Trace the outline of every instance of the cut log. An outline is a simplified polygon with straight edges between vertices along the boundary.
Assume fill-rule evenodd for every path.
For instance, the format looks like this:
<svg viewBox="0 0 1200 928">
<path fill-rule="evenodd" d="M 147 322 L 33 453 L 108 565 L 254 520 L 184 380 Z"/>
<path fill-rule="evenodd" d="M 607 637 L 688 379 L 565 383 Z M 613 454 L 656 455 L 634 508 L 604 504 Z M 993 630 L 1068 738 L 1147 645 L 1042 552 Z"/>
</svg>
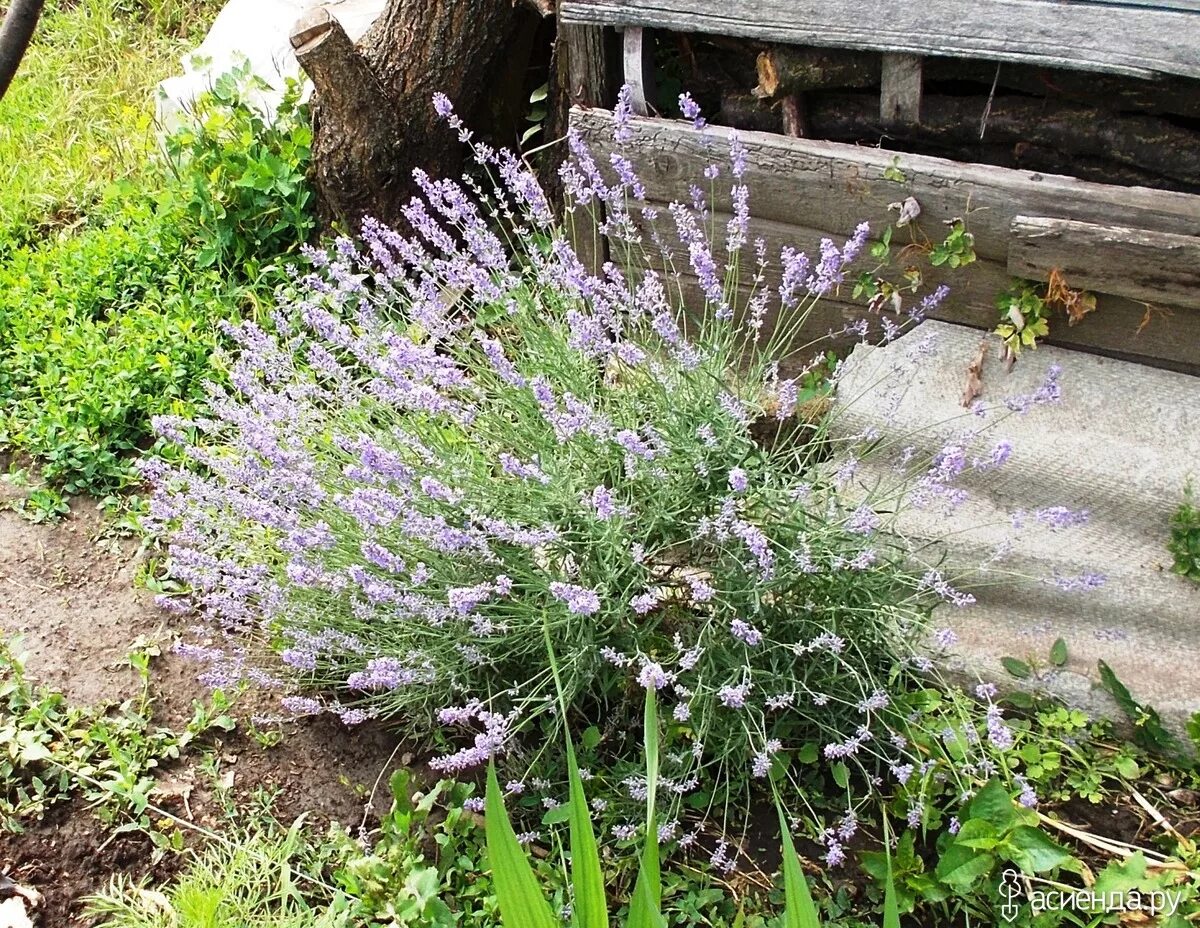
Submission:
<svg viewBox="0 0 1200 928">
<path fill-rule="evenodd" d="M 722 95 L 720 110 L 713 121 L 718 124 L 744 129 L 769 132 L 782 132 L 785 128 L 781 109 L 751 94 L 728 92 Z"/>
<path fill-rule="evenodd" d="M 445 93 L 467 120 L 476 114 L 478 101 L 486 101 L 497 53 L 506 46 L 522 15 L 533 16 L 524 7 L 514 8 L 512 0 L 474 0 L 470 5 L 446 0 L 390 0 L 381 15 L 356 47 L 335 19 L 323 8 L 296 25 L 292 39 L 298 61 L 314 83 L 314 181 L 326 219 L 354 226 L 367 214 L 394 225 L 402 222 L 401 208 L 414 187 L 410 171 L 417 166 L 438 174 L 452 172 L 460 153 L 452 133 L 440 124 L 430 102 L 435 92 Z"/>
<path fill-rule="evenodd" d="M 1167 77 L 1157 80 L 1083 72 L 1007 62 L 1002 63 L 945 58 L 927 58 L 924 65 L 926 86 L 929 93 L 936 94 L 943 88 L 961 93 L 964 85 L 976 84 L 980 93 L 987 93 L 994 80 L 1001 91 L 1014 90 L 1027 95 L 1046 98 L 1053 102 L 1073 103 L 1126 113 L 1164 114 L 1200 118 L 1200 83 L 1189 78 Z"/>
<path fill-rule="evenodd" d="M 1014 162 L 1023 168 L 1044 170 L 1029 155 L 1043 148 L 1067 159 L 1086 158 L 1168 180 L 1177 190 L 1200 191 L 1200 134 L 1159 117 L 1113 114 L 1093 108 L 1018 97 L 996 97 L 987 119 L 986 141 L 991 147 L 1011 147 Z M 883 136 L 906 145 L 940 148 L 939 153 L 965 161 L 980 161 L 979 123 L 988 101 L 983 97 L 927 96 L 923 99 L 920 125 L 882 125 L 875 98 L 866 94 L 812 93 L 807 98 L 809 120 L 814 136 L 835 141 L 867 141 L 875 145 Z"/>
<path fill-rule="evenodd" d="M 757 96 L 770 99 L 776 99 L 818 88 L 825 89 L 862 88 L 878 85 L 880 81 L 880 56 L 874 54 L 850 52 L 833 49 L 801 48 L 774 46 L 760 53 L 757 59 L 758 84 L 754 91 Z"/>
</svg>

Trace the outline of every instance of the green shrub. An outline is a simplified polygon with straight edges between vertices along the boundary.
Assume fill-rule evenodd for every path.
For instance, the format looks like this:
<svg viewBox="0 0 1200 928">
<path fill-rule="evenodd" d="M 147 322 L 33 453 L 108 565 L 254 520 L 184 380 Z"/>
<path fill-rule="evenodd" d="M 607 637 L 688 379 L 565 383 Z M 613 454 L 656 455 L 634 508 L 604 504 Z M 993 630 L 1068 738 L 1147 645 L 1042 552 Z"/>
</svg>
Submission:
<svg viewBox="0 0 1200 928">
<path fill-rule="evenodd" d="M 254 312 L 285 276 L 283 262 L 309 236 L 313 221 L 306 211 L 311 193 L 303 177 L 308 164 L 310 129 L 293 90 L 271 126 L 241 100 L 247 77 L 243 72 L 224 77 L 197 104 L 195 118 L 167 140 L 169 158 L 158 163 L 149 193 L 124 183 L 110 190 L 99 221 L 17 251 L 0 270 L 0 444 L 30 455 L 43 465 L 46 477 L 72 492 L 106 492 L 133 480 L 132 458 L 152 447 L 151 416 L 187 410 L 201 397 L 203 380 L 218 376 L 211 359 L 221 339 L 219 324 Z"/>
<path fill-rule="evenodd" d="M 263 264 L 293 250 L 315 226 L 311 211 L 312 191 L 305 177 L 310 159 L 311 130 L 306 116 L 299 106 L 299 83 L 292 82 L 272 121 L 246 101 L 247 90 L 267 86 L 252 75 L 248 62 L 221 76 L 195 104 L 189 120 L 166 139 L 167 162 L 176 182 L 167 186 L 163 207 L 175 211 L 195 253 L 194 262 L 197 268 L 216 267 L 252 279 Z"/>
<path fill-rule="evenodd" d="M 831 864 L 843 860 L 856 802 L 889 778 L 903 786 L 911 828 L 927 825 L 925 803 L 933 793 L 968 791 L 996 771 L 1014 739 L 989 688 L 972 700 L 938 682 L 927 651 L 937 610 L 971 605 L 934 545 L 913 546 L 893 527 L 904 507 L 960 504 L 959 475 L 1003 465 L 1011 446 L 984 437 L 992 418 L 925 457 L 865 435 L 859 443 L 833 441 L 821 402 L 806 405 L 802 379 L 780 371 L 809 311 L 865 249 L 865 225 L 842 248 L 826 241 L 816 262 L 783 248 L 784 286 L 738 313 L 724 303 L 746 261 L 744 152 L 735 142 L 729 164 L 738 211 L 721 254 L 689 206 L 670 207 L 691 262 L 705 273 L 712 312 L 700 321 L 681 313 L 682 272 L 627 281 L 614 268 L 602 281 L 588 274 L 517 159 L 480 146 L 475 154 L 502 182 L 487 194 L 418 173 L 423 196 L 407 208 L 411 237 L 366 222 L 361 241 L 339 240 L 267 329 L 249 322 L 238 327 L 228 389 L 203 418 L 161 420 L 160 431 L 180 447 L 179 467 L 156 466 L 155 528 L 171 543 L 171 574 L 191 589 L 167 605 L 204 609 L 216 635 L 256 628 L 287 666 L 269 671 L 252 660 L 242 636 L 192 649 L 213 686 L 286 675 L 297 687 L 281 704 L 288 713 L 334 712 L 351 725 L 378 715 L 418 740 L 449 749 L 429 765 L 451 776 L 502 753 L 505 775 L 531 784 L 518 800 L 531 819 L 562 799 L 561 727 L 579 725 L 581 757 L 612 820 L 615 843 L 629 842 L 632 825 L 620 819 L 645 786 L 638 724 L 642 690 L 655 688 L 671 713 L 663 732 L 662 822 L 682 842 L 689 814 L 723 830 L 774 775 L 790 779 L 789 796 L 803 797 L 800 779 L 827 777 L 851 807 L 826 844 Z M 577 138 L 567 186 L 605 200 L 613 248 L 628 247 L 636 182 L 607 186 Z M 854 480 L 859 454 L 886 455 L 897 481 L 871 493 Z M 559 656 L 567 711 L 555 712 L 544 630 Z M 929 345 L 919 336 L 894 381 L 902 392 Z M 760 335 L 768 298 L 785 307 L 787 324 Z M 1041 391 L 1014 404 L 1027 409 L 1057 397 L 1056 370 Z M 488 219 L 507 208 L 513 225 L 498 233 Z M 724 843 L 711 855 L 718 866 L 733 866 Z"/>
<path fill-rule="evenodd" d="M 304 893 L 311 888 L 296 864 L 305 857 L 305 835 L 299 823 L 283 835 L 266 830 L 224 837 L 210 844 L 186 868 L 181 877 L 160 891 L 119 879 L 106 891 L 89 899 L 88 913 L 103 928 L 332 928 L 336 925 L 346 926 L 326 906 L 310 904 Z"/>
</svg>

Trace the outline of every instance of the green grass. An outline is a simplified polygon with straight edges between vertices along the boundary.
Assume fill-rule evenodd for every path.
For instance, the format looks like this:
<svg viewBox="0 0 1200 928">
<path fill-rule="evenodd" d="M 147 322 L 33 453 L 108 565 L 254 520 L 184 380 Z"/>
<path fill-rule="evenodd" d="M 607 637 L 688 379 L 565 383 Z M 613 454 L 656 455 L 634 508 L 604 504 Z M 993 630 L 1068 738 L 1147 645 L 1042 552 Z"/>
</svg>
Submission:
<svg viewBox="0 0 1200 928">
<path fill-rule="evenodd" d="M 157 82 L 179 70 L 179 60 L 207 24 L 219 5 L 215 0 L 49 0 L 32 44 L 8 93 L 0 103 L 0 256 L 13 247 L 79 221 L 94 205 L 111 181 L 137 177 L 154 142 L 153 117 Z"/>
</svg>

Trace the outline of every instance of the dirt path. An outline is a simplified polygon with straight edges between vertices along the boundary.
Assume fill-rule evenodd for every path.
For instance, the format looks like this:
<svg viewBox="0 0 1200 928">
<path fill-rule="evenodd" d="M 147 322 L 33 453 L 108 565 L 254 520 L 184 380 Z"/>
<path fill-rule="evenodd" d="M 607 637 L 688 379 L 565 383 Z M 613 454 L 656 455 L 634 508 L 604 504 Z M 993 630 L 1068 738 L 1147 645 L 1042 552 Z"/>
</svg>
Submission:
<svg viewBox="0 0 1200 928">
<path fill-rule="evenodd" d="M 171 653 L 175 618 L 155 608 L 150 595 L 133 587 L 140 556 L 136 543 L 105 536 L 103 520 L 90 501 L 77 501 L 69 518 L 56 525 L 33 525 L 12 511 L 0 511 L 0 635 L 20 640 L 29 676 L 64 693 L 73 702 L 91 705 L 128 698 L 138 690 L 136 676 L 121 662 L 139 636 L 161 641 L 163 653 L 152 665 L 157 722 L 179 730 L 191 716 L 193 701 L 206 695 L 194 678 L 197 668 Z M 331 819 L 353 827 L 384 809 L 388 774 L 399 764 L 410 760 L 386 731 L 365 727 L 351 731 L 327 717 L 288 728 L 279 744 L 268 748 L 239 729 L 206 743 L 236 797 L 247 799 L 259 786 L 277 792 L 275 815 L 286 823 L 305 812 L 318 828 Z M 54 808 L 45 821 L 16 836 L 0 828 L 0 872 L 41 891 L 47 899 L 38 914 L 45 928 L 85 924 L 78 917 L 81 898 L 103 887 L 114 873 L 146 875 L 150 843 L 139 835 L 125 836 L 105 845 L 107 835 L 91 813 L 77 802 Z M 223 814 L 210 778 L 199 769 L 200 755 L 194 751 L 160 776 L 193 786 L 187 806 L 170 810 L 203 828 L 220 826 Z M 235 704 L 234 714 L 241 718 L 255 712 L 251 702 Z M 152 873 L 157 878 L 167 877 L 174 864 L 167 860 Z M 369 811 L 366 798 L 377 780 L 382 787 Z"/>
</svg>

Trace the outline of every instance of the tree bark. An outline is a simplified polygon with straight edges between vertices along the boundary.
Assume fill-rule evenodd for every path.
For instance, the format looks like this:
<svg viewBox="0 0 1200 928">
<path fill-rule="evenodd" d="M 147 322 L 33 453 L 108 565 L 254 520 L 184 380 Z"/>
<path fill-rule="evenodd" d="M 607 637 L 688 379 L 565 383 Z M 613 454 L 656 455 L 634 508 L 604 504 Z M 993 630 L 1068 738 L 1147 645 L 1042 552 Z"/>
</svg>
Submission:
<svg viewBox="0 0 1200 928">
<path fill-rule="evenodd" d="M 314 182 L 327 219 L 355 227 L 368 215 L 394 225 L 402 224 L 402 207 L 415 188 L 410 171 L 420 166 L 433 175 L 455 170 L 463 153 L 453 133 L 436 117 L 430 100 L 437 91 L 447 95 L 466 122 L 485 109 L 497 59 L 525 11 L 508 0 L 390 0 L 378 20 L 355 47 L 336 20 L 323 8 L 295 25 L 291 39 L 298 61 L 314 83 Z"/>
<path fill-rule="evenodd" d="M 0 100 L 4 97 L 31 40 L 44 5 L 44 0 L 12 0 L 0 30 Z"/>
</svg>

